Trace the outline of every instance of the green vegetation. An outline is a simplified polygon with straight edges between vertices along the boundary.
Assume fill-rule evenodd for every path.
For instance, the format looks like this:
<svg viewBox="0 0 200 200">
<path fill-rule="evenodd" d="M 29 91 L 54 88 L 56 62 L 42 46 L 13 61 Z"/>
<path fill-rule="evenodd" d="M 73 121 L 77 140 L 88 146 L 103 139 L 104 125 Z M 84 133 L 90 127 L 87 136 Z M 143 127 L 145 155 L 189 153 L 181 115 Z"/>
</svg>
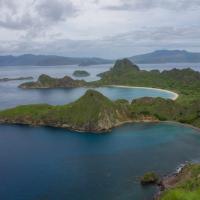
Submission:
<svg viewBox="0 0 200 200">
<path fill-rule="evenodd" d="M 191 68 L 179 70 L 180 69 L 175 69 L 168 71 L 159 72 L 158 70 L 154 70 L 150 71 L 140 70 L 137 65 L 132 64 L 128 59 L 124 59 L 116 62 L 114 66 L 110 71 L 100 74 L 101 80 L 91 83 L 98 86 L 107 85 L 122 85 L 131 86 L 148 87 L 152 87 L 170 90 L 176 92 L 180 95 L 177 101 L 183 104 L 187 104 L 200 99 L 200 73 L 192 70 Z"/>
<path fill-rule="evenodd" d="M 128 106 L 124 104 L 118 103 L 113 102 L 104 96 L 100 93 L 92 90 L 88 90 L 85 95 L 78 100 L 73 103 L 67 105 L 59 106 L 52 106 L 44 104 L 40 105 L 35 105 L 19 106 L 15 108 L 6 110 L 0 112 L 0 123 L 26 124 L 31 125 L 40 125 L 57 127 L 68 128 L 75 130 L 82 131 L 86 131 L 97 132 L 111 129 L 112 127 L 116 126 L 120 123 L 130 120 Z"/>
<path fill-rule="evenodd" d="M 73 80 L 71 77 L 67 76 L 66 76 L 62 78 L 53 78 L 47 75 L 43 74 L 38 78 L 39 79 L 35 82 L 30 82 L 24 83 L 19 86 L 21 88 L 63 88 L 80 87 L 86 85 L 86 82 L 82 80 Z"/>
<path fill-rule="evenodd" d="M 152 184 L 156 184 L 159 180 L 159 178 L 157 174 L 153 172 L 147 172 L 142 178 L 141 176 L 141 180 L 140 180 L 142 185 Z"/>
<path fill-rule="evenodd" d="M 175 121 L 190 124 L 200 128 L 200 73 L 188 68 L 181 70 L 175 69 L 168 71 L 159 72 L 158 70 L 154 70 L 150 71 L 140 70 L 139 67 L 130 62 L 127 58 L 116 62 L 114 66 L 110 71 L 100 74 L 101 80 L 91 83 L 92 84 L 97 86 L 108 85 L 124 85 L 129 86 L 148 87 L 152 87 L 170 90 L 175 92 L 179 94 L 179 98 L 175 101 L 158 98 L 143 98 L 133 101 L 131 105 L 131 112 L 134 118 L 141 115 L 154 117 L 161 121 Z"/>
<path fill-rule="evenodd" d="M 184 105 L 172 100 L 168 100 L 160 98 L 156 98 L 144 97 L 144 98 L 133 100 L 131 104 L 131 112 L 133 116 L 144 115 L 149 116 L 153 116 L 156 118 L 161 121 L 174 121 L 193 125 L 197 127 L 200 127 L 200 101 L 195 101 L 191 103 L 189 104 L 191 105 Z"/>
<path fill-rule="evenodd" d="M 174 178 L 173 182 L 168 190 L 167 188 L 166 191 L 161 195 L 160 200 L 199 200 L 200 196 L 200 165 L 198 164 L 190 164 L 183 168 L 183 170 L 175 177 Z"/>
<path fill-rule="evenodd" d="M 75 72 L 74 70 L 73 76 L 78 77 L 85 77 L 90 76 L 90 73 L 86 72 L 88 71 L 80 70 L 76 70 Z"/>
<path fill-rule="evenodd" d="M 176 101 L 159 98 L 150 98 L 146 97 L 137 100 L 133 100 L 130 105 L 128 101 L 121 99 L 113 102 L 99 93 L 89 91 L 80 99 L 72 104 L 61 106 L 36 105 L 22 106 L 6 111 L 0 113 L 0 120 L 3 122 L 16 122 L 28 124 L 34 124 L 49 125 L 63 127 L 85 131 L 107 130 L 113 127 L 128 121 L 173 121 L 190 124 L 197 127 L 200 127 L 200 73 L 189 69 L 180 70 L 174 69 L 170 71 L 158 72 L 160 71 L 154 70 L 149 72 L 142 70 L 127 59 L 117 61 L 110 71 L 100 74 L 101 80 L 89 83 L 84 81 L 74 80 L 68 76 L 58 79 L 45 75 L 41 75 L 37 82 L 31 82 L 22 84 L 20 87 L 25 88 L 40 88 L 63 87 L 99 86 L 112 85 L 122 85 L 155 87 L 172 90 L 177 92 L 181 95 Z"/>
</svg>

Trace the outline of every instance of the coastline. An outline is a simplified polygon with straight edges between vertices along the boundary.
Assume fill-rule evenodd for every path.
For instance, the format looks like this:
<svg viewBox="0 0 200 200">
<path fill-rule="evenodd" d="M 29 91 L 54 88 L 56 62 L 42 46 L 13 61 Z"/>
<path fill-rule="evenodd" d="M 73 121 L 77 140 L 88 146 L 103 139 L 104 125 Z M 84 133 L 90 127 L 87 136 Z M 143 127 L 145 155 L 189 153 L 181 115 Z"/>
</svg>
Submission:
<svg viewBox="0 0 200 200">
<path fill-rule="evenodd" d="M 173 95 L 173 98 L 170 98 L 175 101 L 179 96 L 179 94 L 172 91 L 158 88 L 149 87 L 145 87 L 131 86 L 117 85 L 108 85 L 108 87 L 113 87 L 124 88 L 143 89 L 155 90 L 165 92 Z"/>
<path fill-rule="evenodd" d="M 200 132 L 200 128 L 192 125 L 190 124 L 183 123 L 174 121 L 159 121 L 159 123 L 165 123 L 174 124 L 181 125 L 185 127 L 191 128 Z"/>
</svg>

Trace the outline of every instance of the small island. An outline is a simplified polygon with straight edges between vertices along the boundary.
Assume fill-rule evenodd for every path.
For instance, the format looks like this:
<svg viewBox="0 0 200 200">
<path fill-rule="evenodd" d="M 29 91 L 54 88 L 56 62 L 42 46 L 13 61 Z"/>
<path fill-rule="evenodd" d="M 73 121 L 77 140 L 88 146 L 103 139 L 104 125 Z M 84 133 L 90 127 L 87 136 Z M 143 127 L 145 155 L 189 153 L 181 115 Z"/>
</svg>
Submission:
<svg viewBox="0 0 200 200">
<path fill-rule="evenodd" d="M 0 82 L 14 81 L 19 80 L 31 80 L 34 78 L 32 77 L 20 77 L 16 78 L 0 78 Z"/>
<path fill-rule="evenodd" d="M 156 173 L 152 172 L 148 172 L 146 173 L 141 177 L 140 181 L 142 185 L 145 185 L 154 184 L 158 183 L 159 179 L 159 177 Z"/>
<path fill-rule="evenodd" d="M 82 80 L 75 80 L 68 76 L 66 76 L 62 78 L 53 78 L 45 74 L 41 74 L 36 82 L 27 82 L 20 85 L 19 86 L 20 88 L 27 89 L 31 89 L 38 88 L 42 89 L 49 88 L 68 88 L 81 87 L 86 85 L 86 82 Z"/>
<path fill-rule="evenodd" d="M 85 77 L 90 76 L 90 73 L 86 71 L 82 70 L 77 70 L 73 72 L 73 76 L 78 77 Z"/>
</svg>

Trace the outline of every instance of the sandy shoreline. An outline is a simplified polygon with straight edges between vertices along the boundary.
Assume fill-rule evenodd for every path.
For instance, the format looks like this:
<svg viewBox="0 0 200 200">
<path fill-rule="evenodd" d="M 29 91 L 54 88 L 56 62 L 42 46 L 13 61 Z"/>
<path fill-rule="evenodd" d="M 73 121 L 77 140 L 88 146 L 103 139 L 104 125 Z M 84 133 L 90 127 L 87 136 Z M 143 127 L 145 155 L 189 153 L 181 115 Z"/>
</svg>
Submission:
<svg viewBox="0 0 200 200">
<path fill-rule="evenodd" d="M 175 100 L 179 97 L 179 94 L 176 93 L 168 90 L 156 88 L 148 87 L 142 87 L 130 86 L 116 85 L 109 85 L 109 87 L 113 87 L 124 88 L 133 88 L 134 90 L 134 88 L 138 89 L 142 88 L 143 89 L 155 90 L 165 92 L 173 95 L 173 98 L 170 99 Z"/>
</svg>

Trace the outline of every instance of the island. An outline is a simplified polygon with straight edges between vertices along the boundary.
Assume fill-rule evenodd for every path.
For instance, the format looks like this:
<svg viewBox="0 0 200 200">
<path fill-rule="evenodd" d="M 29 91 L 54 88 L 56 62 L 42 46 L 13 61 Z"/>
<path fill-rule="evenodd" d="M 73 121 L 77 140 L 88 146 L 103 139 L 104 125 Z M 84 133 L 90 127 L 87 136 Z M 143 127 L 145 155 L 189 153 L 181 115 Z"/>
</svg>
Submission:
<svg viewBox="0 0 200 200">
<path fill-rule="evenodd" d="M 167 121 L 186 124 L 200 129 L 200 73 L 190 69 L 186 69 L 180 70 L 176 69 L 161 72 L 140 70 L 138 66 L 127 59 L 122 60 L 118 60 L 110 71 L 106 72 L 100 74 L 101 79 L 97 81 L 89 82 L 81 80 L 74 80 L 66 75 L 64 78 L 54 78 L 42 74 L 36 82 L 32 82 L 24 83 L 19 86 L 22 88 L 58 88 L 81 87 L 95 87 L 112 85 L 116 85 L 144 87 L 151 87 L 171 90 L 177 92 L 180 96 L 175 100 L 146 97 L 134 100 L 130 103 L 123 99 L 115 101 L 112 101 L 98 92 L 90 89 L 86 94 L 77 101 L 71 104 L 62 106 L 40 105 L 33 105 L 21 106 L 0 112 L 0 123 L 8 123 L 21 124 L 38 125 L 59 127 L 68 128 L 73 130 L 91 132 L 99 132 L 108 131 L 117 126 L 130 122 L 169 122 Z"/>
<path fill-rule="evenodd" d="M 41 74 L 36 82 L 29 82 L 23 83 L 18 87 L 26 89 L 27 88 L 31 89 L 36 88 L 69 88 L 78 87 L 82 87 L 86 85 L 86 82 L 82 80 L 75 80 L 68 76 L 66 76 L 62 78 L 53 78 L 47 75 L 43 74 L 42 75 Z"/>
<path fill-rule="evenodd" d="M 73 72 L 73 76 L 78 77 L 85 77 L 90 76 L 90 73 L 86 71 L 82 70 L 77 70 Z"/>
<path fill-rule="evenodd" d="M 180 172 L 174 174 L 163 178 L 163 179 L 161 183 L 161 190 L 158 195 L 157 194 L 155 200 L 175 200 L 173 199 L 180 200 L 184 200 L 182 199 L 191 200 L 198 200 L 200 196 L 200 164 L 186 164 L 180 171 Z"/>
<path fill-rule="evenodd" d="M 143 186 L 144 185 L 157 184 L 159 180 L 159 176 L 154 172 L 148 172 L 146 173 L 141 177 L 140 182 Z"/>
<path fill-rule="evenodd" d="M 0 82 L 14 81 L 19 80 L 31 80 L 34 78 L 32 77 L 20 77 L 16 78 L 0 78 Z"/>
</svg>

